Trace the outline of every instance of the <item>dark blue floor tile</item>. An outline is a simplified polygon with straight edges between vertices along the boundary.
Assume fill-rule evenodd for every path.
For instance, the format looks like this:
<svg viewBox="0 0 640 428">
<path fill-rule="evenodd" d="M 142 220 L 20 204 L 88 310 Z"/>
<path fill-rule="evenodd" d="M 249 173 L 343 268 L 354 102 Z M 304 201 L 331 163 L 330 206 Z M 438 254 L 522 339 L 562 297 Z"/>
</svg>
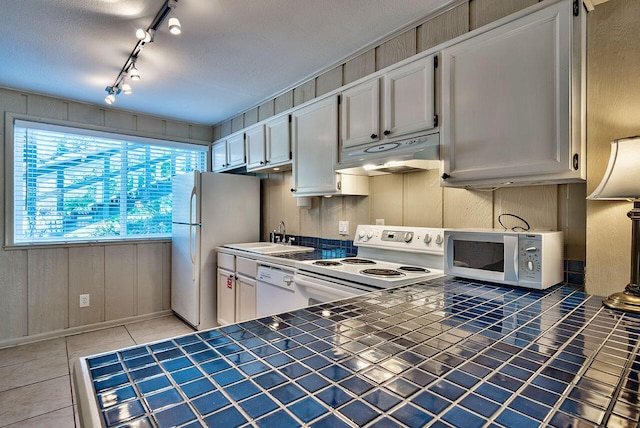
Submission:
<svg viewBox="0 0 640 428">
<path fill-rule="evenodd" d="M 315 373 L 310 374 L 296 380 L 296 382 L 309 392 L 314 392 L 324 387 L 329 384 L 329 382 Z"/>
<path fill-rule="evenodd" d="M 411 427 L 419 427 L 423 426 L 432 419 L 432 416 L 412 405 L 407 403 L 393 412 L 391 415 L 403 423 Z"/>
<path fill-rule="evenodd" d="M 312 397 L 308 397 L 304 399 L 293 404 L 287 407 L 293 413 L 301 420 L 305 423 L 309 423 L 311 421 L 328 412 L 328 410 Z"/>
<path fill-rule="evenodd" d="M 260 361 L 255 361 L 238 367 L 239 369 L 246 374 L 250 376 L 253 376 L 270 370 L 270 367 Z"/>
<path fill-rule="evenodd" d="M 516 397 L 509 405 L 509 407 L 516 410 L 541 422 L 545 419 L 547 415 L 551 410 L 551 409 L 541 404 L 535 402 L 523 397 Z"/>
<path fill-rule="evenodd" d="M 304 391 L 293 383 L 287 383 L 271 390 L 270 394 L 283 404 L 287 404 L 300 398 L 306 395 Z"/>
<path fill-rule="evenodd" d="M 145 413 L 143 405 L 137 400 L 135 400 L 116 407 L 113 407 L 104 412 L 104 416 L 107 424 L 109 426 L 117 425 L 142 415 Z"/>
<path fill-rule="evenodd" d="M 447 407 L 452 403 L 446 400 L 438 395 L 429 391 L 424 391 L 412 399 L 411 402 L 423 408 L 436 415 L 443 411 Z"/>
<path fill-rule="evenodd" d="M 254 381 L 264 389 L 268 389 L 286 382 L 286 379 L 275 371 L 269 371 L 265 373 L 253 378 Z"/>
<path fill-rule="evenodd" d="M 500 405 L 494 402 L 475 394 L 470 394 L 462 400 L 460 404 L 465 407 L 476 412 L 477 413 L 486 417 L 489 417 L 495 413 L 500 407 Z"/>
<path fill-rule="evenodd" d="M 393 407 L 397 404 L 402 401 L 400 398 L 385 391 L 381 389 L 377 389 L 364 396 L 364 400 L 368 402 L 377 408 L 383 411 L 386 411 Z"/>
<path fill-rule="evenodd" d="M 340 409 L 339 411 L 347 418 L 355 423 L 359 426 L 363 426 L 371 421 L 379 415 L 379 411 L 367 405 L 360 401 L 353 401 Z"/>
<path fill-rule="evenodd" d="M 125 365 L 128 369 L 133 369 L 145 366 L 151 364 L 157 363 L 151 355 L 140 355 L 142 356 L 134 357 L 124 361 Z"/>
<path fill-rule="evenodd" d="M 149 345 L 149 347 L 154 353 L 158 353 L 158 352 L 176 347 L 175 343 L 172 343 L 174 342 L 170 340 L 162 342 L 156 343 Z"/>
<path fill-rule="evenodd" d="M 265 359 L 268 363 L 275 367 L 279 367 L 292 362 L 294 360 L 287 355 L 283 353 L 279 353 L 269 357 Z"/>
<path fill-rule="evenodd" d="M 419 388 L 418 386 L 401 378 L 397 378 L 385 384 L 385 387 L 400 396 L 405 398 L 408 397 L 417 391 Z"/>
<path fill-rule="evenodd" d="M 198 343 L 194 343 L 184 346 L 184 351 L 188 354 L 190 355 L 204 350 L 208 350 L 209 348 L 207 345 L 202 342 L 196 342 Z"/>
<path fill-rule="evenodd" d="M 359 396 L 368 391 L 374 387 L 374 385 L 361 378 L 357 376 L 355 376 L 342 380 L 339 384 L 353 393 Z"/>
<path fill-rule="evenodd" d="M 100 392 L 115 388 L 122 385 L 127 384 L 129 380 L 126 374 L 120 373 L 94 382 L 94 387 L 96 392 Z"/>
<path fill-rule="evenodd" d="M 328 405 L 334 408 L 338 407 L 347 402 L 353 399 L 350 395 L 340 388 L 336 386 L 330 386 L 330 387 L 317 393 L 316 397 L 324 402 Z"/>
<path fill-rule="evenodd" d="M 333 414 L 328 414 L 330 415 L 324 417 L 318 421 L 311 424 L 311 428 L 349 428 L 349 425 Z"/>
<path fill-rule="evenodd" d="M 502 425 L 507 427 L 530 428 L 538 428 L 540 425 L 540 423 L 536 421 L 509 409 L 504 409 L 500 414 L 495 420 Z"/>
<path fill-rule="evenodd" d="M 256 419 L 278 408 L 278 405 L 265 394 L 260 394 L 239 403 L 244 410 L 251 418 Z"/>
<path fill-rule="evenodd" d="M 292 364 L 279 368 L 280 373 L 286 376 L 290 379 L 295 379 L 306 374 L 310 372 L 310 370 L 297 362 Z"/>
<path fill-rule="evenodd" d="M 167 387 L 171 385 L 171 383 L 165 375 L 160 376 L 156 377 L 142 381 L 137 383 L 138 389 L 144 394 L 150 393 L 150 392 L 162 389 Z"/>
<path fill-rule="evenodd" d="M 337 382 L 343 379 L 352 374 L 352 372 L 347 370 L 336 364 L 333 364 L 327 367 L 326 367 L 318 372 L 333 381 Z"/>
<path fill-rule="evenodd" d="M 200 414 L 200 415 L 205 416 L 212 412 L 216 411 L 231 403 L 218 391 L 216 391 L 211 393 L 197 398 L 191 401 L 192 403 Z"/>
<path fill-rule="evenodd" d="M 184 354 L 182 350 L 178 348 L 173 348 L 163 351 L 157 352 L 155 353 L 155 357 L 158 361 L 162 361 L 177 358 L 183 356 Z"/>
<path fill-rule="evenodd" d="M 186 396 L 190 399 L 209 392 L 217 388 L 206 378 L 202 378 L 192 382 L 184 384 L 180 387 Z"/>
<path fill-rule="evenodd" d="M 424 387 L 430 384 L 438 378 L 430 373 L 418 369 L 414 369 L 406 372 L 401 375 L 404 378 L 420 386 Z"/>
<path fill-rule="evenodd" d="M 170 373 L 170 375 L 177 384 L 183 384 L 199 378 L 203 377 L 203 374 L 195 367 L 188 368 L 173 372 Z"/>
<path fill-rule="evenodd" d="M 218 412 L 212 414 L 205 418 L 205 421 L 209 427 L 214 427 L 234 428 L 245 424 L 247 421 L 245 417 L 236 409 L 231 407 L 225 409 Z"/>
<path fill-rule="evenodd" d="M 431 385 L 428 389 L 442 396 L 451 400 L 455 400 L 462 395 L 466 390 L 456 385 L 449 382 L 442 380 L 444 381 L 439 381 Z"/>
<path fill-rule="evenodd" d="M 398 423 L 389 417 L 382 417 L 384 418 L 378 420 L 371 425 L 370 424 L 370 428 L 400 428 L 403 426 Z"/>
<path fill-rule="evenodd" d="M 505 401 L 511 396 L 510 392 L 487 383 L 484 383 L 476 389 L 476 392 L 482 396 L 490 399 L 496 402 L 501 403 Z"/>
<path fill-rule="evenodd" d="M 207 350 L 193 354 L 189 355 L 194 361 L 198 363 L 202 363 L 213 359 L 219 356 L 219 354 L 213 350 L 209 349 L 207 349 Z"/>
<path fill-rule="evenodd" d="M 260 392 L 260 389 L 254 385 L 250 380 L 246 380 L 227 387 L 226 386 L 225 390 L 234 400 L 238 401 L 248 397 L 256 394 Z"/>
<path fill-rule="evenodd" d="M 88 366 L 91 368 L 93 368 L 110 363 L 113 363 L 118 361 L 118 355 L 115 353 L 110 353 L 112 354 L 108 354 L 96 357 L 91 358 L 87 360 Z"/>
<path fill-rule="evenodd" d="M 478 416 L 459 407 L 454 407 L 454 408 L 446 412 L 441 418 L 454 426 L 460 427 L 471 428 L 479 428 L 483 426 L 486 421 L 482 418 Z"/>
<path fill-rule="evenodd" d="M 183 357 L 175 359 L 161 362 L 161 366 L 168 371 L 174 371 L 182 369 L 193 365 L 190 360 L 186 357 Z"/>
<path fill-rule="evenodd" d="M 477 383 L 479 382 L 479 379 L 473 376 L 467 374 L 461 371 L 455 370 L 448 374 L 445 378 L 446 379 L 464 388 L 469 389 Z"/>
<path fill-rule="evenodd" d="M 121 372 L 125 369 L 120 362 L 116 362 L 111 364 L 103 365 L 97 368 L 91 370 L 91 374 L 92 378 L 96 379 L 105 376 L 110 375 Z"/>
<path fill-rule="evenodd" d="M 317 370 L 327 366 L 332 363 L 331 362 L 325 358 L 319 355 L 315 355 L 310 357 L 303 360 L 301 362 L 305 364 L 313 369 Z"/>
<path fill-rule="evenodd" d="M 173 388 L 154 394 L 145 396 L 148 406 L 154 411 L 182 401 L 180 394 Z"/>
<path fill-rule="evenodd" d="M 130 386 L 126 386 L 126 387 L 111 391 L 98 395 L 98 402 L 101 408 L 105 409 L 121 403 L 136 397 L 136 393 L 134 389 Z"/>
<path fill-rule="evenodd" d="M 231 367 L 229 363 L 220 358 L 200 365 L 200 368 L 206 373 L 211 374 L 219 372 L 227 369 Z"/>
<path fill-rule="evenodd" d="M 221 386 L 225 386 L 237 382 L 245 377 L 238 371 L 234 369 L 230 369 L 222 372 L 219 372 L 213 375 L 214 380 Z"/>
<path fill-rule="evenodd" d="M 121 351 L 120 353 L 123 359 L 128 359 L 138 357 L 143 355 L 147 355 L 149 353 L 148 349 L 144 346 L 139 346 L 141 347 L 132 348 Z"/>
<path fill-rule="evenodd" d="M 258 420 L 257 423 L 259 427 L 264 428 L 276 427 L 281 428 L 295 428 L 301 426 L 292 417 L 283 410 L 281 410 L 266 416 Z"/>
</svg>

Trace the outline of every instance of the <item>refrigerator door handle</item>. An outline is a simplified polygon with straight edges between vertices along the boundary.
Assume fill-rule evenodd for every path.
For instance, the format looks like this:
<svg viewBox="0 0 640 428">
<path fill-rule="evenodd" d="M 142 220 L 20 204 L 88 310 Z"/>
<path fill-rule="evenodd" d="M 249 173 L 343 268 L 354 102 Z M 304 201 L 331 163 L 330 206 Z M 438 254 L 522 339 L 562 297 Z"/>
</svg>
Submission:
<svg viewBox="0 0 640 428">
<path fill-rule="evenodd" d="M 193 212 L 193 202 L 196 195 L 197 188 L 194 186 L 191 192 L 189 202 L 189 219 L 190 223 L 189 228 L 189 253 L 192 264 L 192 279 L 195 280 L 196 276 L 196 261 L 195 246 L 196 242 L 193 238 L 194 234 L 194 227 L 198 227 L 193 224 L 194 223 Z"/>
</svg>

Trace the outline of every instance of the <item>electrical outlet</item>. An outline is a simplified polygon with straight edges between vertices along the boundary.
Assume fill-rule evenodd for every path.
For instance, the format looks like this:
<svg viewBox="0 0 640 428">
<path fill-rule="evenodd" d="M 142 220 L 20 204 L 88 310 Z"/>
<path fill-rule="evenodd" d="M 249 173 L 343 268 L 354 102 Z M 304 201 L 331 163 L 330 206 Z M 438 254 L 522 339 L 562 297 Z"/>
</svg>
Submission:
<svg viewBox="0 0 640 428">
<path fill-rule="evenodd" d="M 80 297 L 79 306 L 82 307 L 89 307 L 90 305 L 90 295 L 88 294 L 81 294 Z"/>
<path fill-rule="evenodd" d="M 339 232 L 337 232 L 341 235 L 348 235 L 349 233 L 349 222 L 347 221 L 339 221 Z"/>
<path fill-rule="evenodd" d="M 375 222 L 376 225 L 385 225 L 385 220 L 383 219 L 376 219 Z"/>
</svg>

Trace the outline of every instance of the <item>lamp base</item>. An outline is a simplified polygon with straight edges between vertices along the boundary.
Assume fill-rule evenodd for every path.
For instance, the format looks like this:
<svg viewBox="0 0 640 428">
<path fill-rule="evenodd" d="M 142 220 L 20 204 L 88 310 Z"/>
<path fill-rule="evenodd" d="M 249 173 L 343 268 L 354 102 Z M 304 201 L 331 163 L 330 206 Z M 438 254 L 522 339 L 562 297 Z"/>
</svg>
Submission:
<svg viewBox="0 0 640 428">
<path fill-rule="evenodd" d="M 619 292 L 611 295 L 605 300 L 603 302 L 604 306 L 612 309 L 616 309 L 624 311 L 633 313 L 640 314 L 640 296 L 636 295 L 626 292 Z"/>
</svg>

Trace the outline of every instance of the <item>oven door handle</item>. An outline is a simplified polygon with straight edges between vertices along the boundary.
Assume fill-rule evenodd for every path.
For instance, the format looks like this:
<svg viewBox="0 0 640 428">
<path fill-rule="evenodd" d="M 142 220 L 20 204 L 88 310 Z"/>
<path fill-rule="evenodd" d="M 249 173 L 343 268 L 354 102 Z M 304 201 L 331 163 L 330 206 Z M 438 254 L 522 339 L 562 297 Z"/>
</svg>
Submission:
<svg viewBox="0 0 640 428">
<path fill-rule="evenodd" d="M 360 293 L 354 292 L 352 293 L 343 291 L 330 286 L 323 285 L 319 283 L 322 280 L 309 280 L 302 276 L 298 275 L 294 275 L 294 283 L 298 286 L 306 287 L 312 289 L 316 290 L 333 295 L 339 298 L 346 298 L 355 296 Z"/>
</svg>

